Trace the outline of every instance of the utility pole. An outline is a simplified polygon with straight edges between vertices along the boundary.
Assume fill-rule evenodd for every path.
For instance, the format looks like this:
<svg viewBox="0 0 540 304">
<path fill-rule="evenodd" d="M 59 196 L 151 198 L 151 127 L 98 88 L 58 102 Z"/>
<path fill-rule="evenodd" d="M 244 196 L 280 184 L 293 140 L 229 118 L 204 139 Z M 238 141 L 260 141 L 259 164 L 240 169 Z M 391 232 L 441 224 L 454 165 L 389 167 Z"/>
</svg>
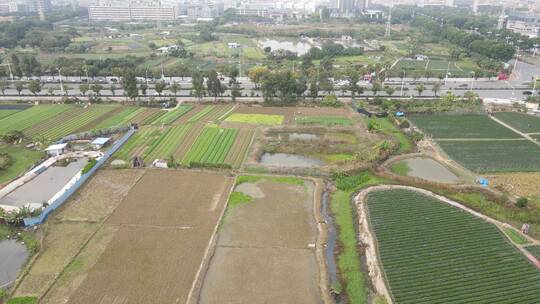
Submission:
<svg viewBox="0 0 540 304">
<path fill-rule="evenodd" d="M 64 89 L 63 85 L 61 71 L 61 67 L 59 70 L 59 74 L 60 84 L 61 94 L 64 95 Z"/>
<path fill-rule="evenodd" d="M 505 8 L 506 10 L 505 4 L 503 4 L 501 13 L 498 20 L 497 28 L 498 30 L 502 30 L 504 25 L 505 15 Z"/>
<path fill-rule="evenodd" d="M 393 5 L 390 6 L 390 7 L 388 19 L 386 26 L 385 34 L 385 38 L 389 38 L 391 33 L 391 25 L 392 13 Z"/>
</svg>

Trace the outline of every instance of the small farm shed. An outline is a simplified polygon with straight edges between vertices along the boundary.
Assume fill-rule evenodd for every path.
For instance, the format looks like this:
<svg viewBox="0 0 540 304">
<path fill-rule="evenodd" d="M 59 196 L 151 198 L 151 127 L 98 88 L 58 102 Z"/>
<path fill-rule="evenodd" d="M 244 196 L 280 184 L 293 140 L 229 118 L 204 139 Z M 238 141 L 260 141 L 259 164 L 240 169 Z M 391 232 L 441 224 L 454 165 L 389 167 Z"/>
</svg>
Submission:
<svg viewBox="0 0 540 304">
<path fill-rule="evenodd" d="M 60 144 L 56 144 L 52 145 L 45 149 L 45 150 L 49 156 L 57 156 L 62 154 L 66 152 L 67 143 L 64 143 Z"/>
<path fill-rule="evenodd" d="M 91 142 L 91 147 L 92 145 L 93 149 L 98 150 L 104 147 L 110 140 L 110 138 L 100 137 L 95 139 Z"/>
</svg>

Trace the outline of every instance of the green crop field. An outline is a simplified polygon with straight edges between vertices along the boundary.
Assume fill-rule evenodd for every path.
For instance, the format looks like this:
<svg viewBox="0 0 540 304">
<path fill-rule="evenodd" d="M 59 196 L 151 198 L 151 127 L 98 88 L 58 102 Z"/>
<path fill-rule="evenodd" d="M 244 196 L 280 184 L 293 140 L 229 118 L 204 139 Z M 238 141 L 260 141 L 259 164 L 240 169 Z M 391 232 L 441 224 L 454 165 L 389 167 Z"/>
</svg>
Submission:
<svg viewBox="0 0 540 304">
<path fill-rule="evenodd" d="M 205 127 L 200 134 L 195 142 L 182 161 L 182 164 L 189 165 L 193 162 L 197 163 L 212 164 L 223 164 L 228 153 L 238 133 L 238 129 L 232 129 L 230 128 L 226 129 L 215 127 Z"/>
<path fill-rule="evenodd" d="M 416 114 L 413 114 L 408 117 L 418 128 L 422 129 L 425 133 L 430 135 L 435 139 L 462 138 L 489 138 L 493 139 L 512 138 L 519 138 L 520 135 L 501 125 L 491 119 L 486 115 L 475 114 L 453 115 Z"/>
<path fill-rule="evenodd" d="M 540 117 L 538 117 L 526 114 L 513 112 L 498 112 L 500 113 L 495 113 L 495 117 L 524 133 L 536 133 L 540 132 Z"/>
<path fill-rule="evenodd" d="M 527 251 L 529 252 L 538 259 L 540 260 L 540 245 L 536 246 L 530 246 L 526 247 Z"/>
<path fill-rule="evenodd" d="M 188 112 L 194 107 L 190 105 L 183 105 L 181 106 L 180 106 L 176 109 L 167 112 L 152 122 L 152 124 L 157 125 L 165 124 L 166 125 L 170 124 L 175 121 L 179 118 L 184 115 Z"/>
<path fill-rule="evenodd" d="M 188 121 L 189 122 L 196 122 L 198 121 L 213 110 L 215 106 L 206 106 L 200 111 L 191 117 Z"/>
<path fill-rule="evenodd" d="M 35 106 L 20 112 L 15 113 L 0 120 L 0 134 L 5 134 L 11 131 L 17 130 L 22 131 L 48 119 L 49 119 L 71 108 L 71 106 L 65 105 L 48 105 L 46 106 Z"/>
<path fill-rule="evenodd" d="M 283 123 L 284 117 L 285 116 L 279 115 L 255 114 L 248 114 L 234 113 L 225 119 L 226 122 L 245 123 L 255 124 L 268 125 L 278 125 Z"/>
<path fill-rule="evenodd" d="M 103 121 L 94 128 L 94 130 L 99 130 L 114 127 L 120 126 L 124 126 L 129 124 L 131 120 L 144 111 L 145 109 L 141 107 L 136 107 L 127 107 L 123 110 L 115 115 Z"/>
<path fill-rule="evenodd" d="M 74 108 L 70 111 L 65 112 L 53 118 L 33 127 L 28 132 L 30 136 L 35 136 L 40 138 L 44 138 L 48 140 L 54 140 L 73 133 L 80 131 L 80 129 L 89 124 L 103 115 L 115 109 L 115 106 L 95 105 L 84 108 Z"/>
<path fill-rule="evenodd" d="M 0 120 L 4 118 L 17 112 L 19 112 L 19 110 L 13 109 L 0 109 Z"/>
<path fill-rule="evenodd" d="M 160 130 L 154 127 L 144 127 L 134 134 L 122 147 L 122 148 L 115 153 L 115 158 L 126 160 L 130 160 L 134 156 L 143 156 L 143 154 L 149 145 L 156 141 L 160 138 L 162 134 Z"/>
<path fill-rule="evenodd" d="M 448 156 L 467 168 L 477 173 L 500 172 L 531 171 L 540 171 L 540 148 L 531 142 L 526 140 L 521 140 L 517 141 L 450 141 L 438 143 Z"/>
<path fill-rule="evenodd" d="M 40 151 L 29 150 L 17 145 L 8 145 L 0 143 L 0 151 L 8 154 L 11 158 L 11 164 L 5 169 L 0 171 L 0 184 L 11 180 L 21 175 L 30 168 L 43 157 L 44 157 L 44 153 Z"/>
<path fill-rule="evenodd" d="M 165 159 L 169 157 L 174 154 L 180 144 L 191 126 L 184 125 L 182 126 L 174 126 L 169 128 L 161 135 L 159 139 L 150 146 L 145 154 L 144 160 L 148 163 L 156 159 Z"/>
<path fill-rule="evenodd" d="M 300 124 L 311 124 L 332 125 L 345 125 L 347 126 L 352 124 L 352 122 L 347 118 L 336 116 L 308 116 L 304 117 L 296 117 L 295 121 Z"/>
<path fill-rule="evenodd" d="M 510 303 L 515 304 L 535 303 L 540 297 L 540 272 L 516 247 L 512 245 L 497 227 L 462 210 L 430 197 L 408 190 L 388 190 L 369 193 L 367 200 L 370 224 L 376 236 L 378 251 L 384 272 L 396 304 L 410 304 L 491 303 Z"/>
</svg>

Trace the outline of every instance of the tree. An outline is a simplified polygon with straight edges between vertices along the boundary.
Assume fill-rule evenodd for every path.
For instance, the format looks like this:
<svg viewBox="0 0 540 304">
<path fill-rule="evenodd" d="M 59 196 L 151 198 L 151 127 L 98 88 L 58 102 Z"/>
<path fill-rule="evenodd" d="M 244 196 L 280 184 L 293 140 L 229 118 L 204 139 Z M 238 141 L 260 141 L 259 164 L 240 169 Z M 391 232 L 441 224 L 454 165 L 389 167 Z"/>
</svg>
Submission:
<svg viewBox="0 0 540 304">
<path fill-rule="evenodd" d="M 377 81 L 376 81 L 372 83 L 371 91 L 372 91 L 374 95 L 377 95 L 378 92 L 381 91 L 382 87 L 381 83 Z"/>
<path fill-rule="evenodd" d="M 96 95 L 100 96 L 100 93 L 103 88 L 103 86 L 99 84 L 95 83 L 93 85 L 92 83 L 91 89 Z"/>
<path fill-rule="evenodd" d="M 517 207 L 522 208 L 526 207 L 528 203 L 528 199 L 525 197 L 521 197 L 517 200 L 516 205 Z"/>
<path fill-rule="evenodd" d="M 235 78 L 235 80 L 231 86 L 231 93 L 232 101 L 235 102 L 236 102 L 236 98 L 241 96 L 240 89 L 240 87 L 238 83 Z"/>
<path fill-rule="evenodd" d="M 40 91 L 41 93 L 42 88 L 41 83 L 37 80 L 31 80 L 28 85 L 28 87 L 29 91 L 35 95 L 37 95 Z"/>
<path fill-rule="evenodd" d="M 199 71 L 197 71 L 193 74 L 192 79 L 192 85 L 195 95 L 199 100 L 200 101 L 205 94 L 204 79 L 203 74 Z"/>
<path fill-rule="evenodd" d="M 4 80 L 0 80 L 0 93 L 1 91 L 2 95 L 5 95 L 5 90 L 9 87 L 9 83 L 8 82 Z"/>
<path fill-rule="evenodd" d="M 181 88 L 181 87 L 179 83 L 175 81 L 173 81 L 170 87 L 170 89 L 176 98 L 177 95 L 177 93 Z"/>
<path fill-rule="evenodd" d="M 163 91 L 167 88 L 167 85 L 163 80 L 158 82 L 155 85 L 155 90 L 161 98 L 161 96 Z"/>
<path fill-rule="evenodd" d="M 64 95 L 69 95 L 69 90 L 71 89 L 68 85 L 64 84 L 63 83 Z"/>
<path fill-rule="evenodd" d="M 258 89 L 260 88 L 261 82 L 264 76 L 264 75 L 268 73 L 268 69 L 266 67 L 262 67 L 258 66 L 260 67 L 255 67 L 249 70 L 248 72 L 248 76 L 253 83 L 255 84 L 255 88 Z"/>
<path fill-rule="evenodd" d="M 86 96 L 86 93 L 90 90 L 90 86 L 88 84 L 84 83 L 79 86 L 79 89 L 83 96 Z"/>
<path fill-rule="evenodd" d="M 319 89 L 317 79 L 316 77 L 312 77 L 310 78 L 309 89 L 309 95 L 315 100 L 318 96 Z"/>
<path fill-rule="evenodd" d="M 353 68 L 354 69 L 349 69 L 347 75 L 348 73 L 348 77 L 349 83 L 348 88 L 351 93 L 351 97 L 354 98 L 359 89 L 360 88 L 358 84 L 359 80 L 359 73 Z"/>
<path fill-rule="evenodd" d="M 149 86 L 145 83 L 141 83 L 139 86 L 139 90 L 140 90 L 142 95 L 145 96 L 146 96 L 147 91 L 148 87 Z"/>
<path fill-rule="evenodd" d="M 47 91 L 50 96 L 54 95 L 55 89 L 53 87 L 49 87 Z"/>
<path fill-rule="evenodd" d="M 437 94 L 440 90 L 441 86 L 442 86 L 440 82 L 437 82 L 433 83 L 432 87 L 432 91 L 433 91 L 435 96 L 437 96 Z"/>
<path fill-rule="evenodd" d="M 113 96 L 115 96 L 115 92 L 117 88 L 116 89 L 116 85 L 112 84 L 110 86 L 110 90 Z"/>
<path fill-rule="evenodd" d="M 134 73 L 130 71 L 126 71 L 128 72 L 125 72 L 122 78 L 122 84 L 125 96 L 126 96 L 132 100 L 136 100 L 134 99 L 138 97 L 138 94 L 137 81 Z"/>
<path fill-rule="evenodd" d="M 17 91 L 19 96 L 20 94 L 21 96 L 21 92 L 24 90 L 25 86 L 24 82 L 20 81 L 19 81 L 15 83 L 15 88 Z"/>
<path fill-rule="evenodd" d="M 207 89 L 210 95 L 214 97 L 214 100 L 217 100 L 217 97 L 222 95 L 224 91 L 224 89 L 219 79 L 216 71 L 210 71 L 208 75 L 207 82 Z"/>
<path fill-rule="evenodd" d="M 392 96 L 394 94 L 395 90 L 394 88 L 388 85 L 387 84 L 384 88 L 384 90 L 387 94 L 388 96 Z"/>
<path fill-rule="evenodd" d="M 419 84 L 417 85 L 416 85 L 415 89 L 418 93 L 419 96 L 421 96 L 425 89 L 425 86 L 423 84 Z"/>
</svg>

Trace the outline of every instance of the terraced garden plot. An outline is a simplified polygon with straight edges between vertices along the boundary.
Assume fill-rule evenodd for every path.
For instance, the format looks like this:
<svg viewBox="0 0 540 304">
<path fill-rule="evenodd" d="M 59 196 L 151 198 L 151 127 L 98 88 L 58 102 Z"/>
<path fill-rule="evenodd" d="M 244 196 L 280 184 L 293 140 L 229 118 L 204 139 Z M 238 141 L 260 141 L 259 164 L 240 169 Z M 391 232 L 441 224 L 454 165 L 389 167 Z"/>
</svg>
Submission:
<svg viewBox="0 0 540 304">
<path fill-rule="evenodd" d="M 0 120 L 6 117 L 15 113 L 19 112 L 19 110 L 13 109 L 6 110 L 2 109 L 0 109 Z"/>
<path fill-rule="evenodd" d="M 14 130 L 23 131 L 35 125 L 52 118 L 72 108 L 71 106 L 67 105 L 46 105 L 44 106 L 35 106 L 20 112 L 15 113 L 0 120 L 0 134 L 5 134 L 9 132 Z"/>
<path fill-rule="evenodd" d="M 44 138 L 50 140 L 54 140 L 78 131 L 82 131 L 86 125 L 90 124 L 101 116 L 115 109 L 115 106 L 89 106 L 85 108 L 74 108 L 40 124 L 36 125 L 27 131 L 30 136 L 36 136 L 40 138 Z"/>
<path fill-rule="evenodd" d="M 540 171 L 540 147 L 529 141 L 525 140 L 517 141 L 446 141 L 437 143 L 448 156 L 465 167 L 477 173 L 502 172 L 508 172 L 521 171 L 525 172 Z"/>
<path fill-rule="evenodd" d="M 121 149 L 116 152 L 114 156 L 115 158 L 122 159 L 127 161 L 132 159 L 132 157 L 137 156 L 143 157 L 144 153 L 148 147 L 150 145 L 159 139 L 162 133 L 160 129 L 156 127 L 143 127 L 137 132 L 123 145 Z"/>
<path fill-rule="evenodd" d="M 540 132 L 540 117 L 538 117 L 526 114 L 514 112 L 500 112 L 494 114 L 495 117 L 501 120 L 511 126 L 524 133 L 535 133 Z"/>
<path fill-rule="evenodd" d="M 152 122 L 152 124 L 157 125 L 163 125 L 161 124 L 167 125 L 172 123 L 182 116 L 189 112 L 193 107 L 194 106 L 188 105 L 182 105 L 175 109 L 167 112 Z"/>
<path fill-rule="evenodd" d="M 243 123 L 255 124 L 266 125 L 278 125 L 283 124 L 284 116 L 280 115 L 260 114 L 250 114 L 234 113 L 225 119 L 226 122 Z"/>
<path fill-rule="evenodd" d="M 108 128 L 128 125 L 136 117 L 140 114 L 146 110 L 141 107 L 136 107 L 127 107 L 120 111 L 116 114 L 106 119 L 97 125 L 94 129 L 99 130 Z"/>
<path fill-rule="evenodd" d="M 227 155 L 225 159 L 225 163 L 230 164 L 235 168 L 240 167 L 245 158 L 255 132 L 254 130 L 244 129 L 240 129 L 237 136 L 233 146 Z"/>
<path fill-rule="evenodd" d="M 194 123 L 192 122 L 196 122 L 203 118 L 204 116 L 208 114 L 213 110 L 215 106 L 206 106 L 200 111 L 191 117 L 188 121 L 188 122 Z"/>
<path fill-rule="evenodd" d="M 401 304 L 412 303 L 417 304 L 428 303 L 432 304 L 483 303 L 533 303 L 540 298 L 540 271 L 515 247 L 510 243 L 497 227 L 465 211 L 411 190 L 398 189 L 373 192 L 367 196 L 367 205 L 369 219 L 377 241 L 379 255 L 386 278 L 396 303 Z"/>
<path fill-rule="evenodd" d="M 169 128 L 161 135 L 159 139 L 150 146 L 145 154 L 145 158 L 144 159 L 146 163 L 150 163 L 156 159 L 166 159 L 173 155 L 178 148 L 186 134 L 191 128 L 188 124 L 183 126 L 174 126 Z"/>
<path fill-rule="evenodd" d="M 312 124 L 329 125 L 327 126 L 335 125 L 348 126 L 352 124 L 352 122 L 347 118 L 336 116 L 304 116 L 302 117 L 296 117 L 295 121 L 299 124 Z"/>
<path fill-rule="evenodd" d="M 215 127 L 205 127 L 202 131 L 197 140 L 183 159 L 181 164 L 188 165 L 192 163 L 217 164 L 223 164 L 228 153 L 238 133 L 238 129 L 223 129 Z"/>
<path fill-rule="evenodd" d="M 434 139 L 463 138 L 471 139 L 472 138 L 488 138 L 492 139 L 515 138 L 520 138 L 520 135 L 501 125 L 491 119 L 486 115 L 475 114 L 453 115 L 416 114 L 413 114 L 408 117 L 417 127 L 423 130 L 426 134 L 431 135 Z"/>
</svg>

